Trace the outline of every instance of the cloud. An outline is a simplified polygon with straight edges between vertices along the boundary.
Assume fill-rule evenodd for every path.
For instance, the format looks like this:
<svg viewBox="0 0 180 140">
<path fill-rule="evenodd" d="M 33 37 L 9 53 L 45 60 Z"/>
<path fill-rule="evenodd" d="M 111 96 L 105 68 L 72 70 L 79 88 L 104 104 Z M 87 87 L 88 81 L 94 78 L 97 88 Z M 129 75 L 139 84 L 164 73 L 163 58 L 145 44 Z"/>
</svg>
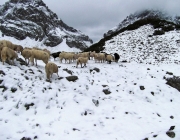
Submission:
<svg viewBox="0 0 180 140">
<path fill-rule="evenodd" d="M 176 14 L 180 12 L 180 10 L 178 6 L 180 5 L 180 1 L 178 0 L 150 0 L 152 1 L 146 0 L 116 0 L 112 1 L 96 0 L 75 0 L 77 1 L 71 0 L 64 0 L 58 1 L 58 5 L 56 0 L 44 0 L 44 1 L 58 16 L 60 18 L 68 25 L 80 30 L 84 33 L 90 36 L 95 42 L 99 40 L 103 35 L 106 32 L 120 23 L 127 16 L 139 10 L 148 9 L 157 9 L 164 10 L 171 14 Z"/>
</svg>

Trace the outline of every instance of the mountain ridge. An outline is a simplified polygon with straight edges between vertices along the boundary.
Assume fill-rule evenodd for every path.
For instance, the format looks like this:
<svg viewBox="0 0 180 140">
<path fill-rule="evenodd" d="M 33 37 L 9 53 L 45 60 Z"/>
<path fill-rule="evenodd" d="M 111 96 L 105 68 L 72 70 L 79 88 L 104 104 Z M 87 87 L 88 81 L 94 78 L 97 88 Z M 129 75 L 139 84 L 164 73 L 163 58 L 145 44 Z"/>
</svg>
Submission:
<svg viewBox="0 0 180 140">
<path fill-rule="evenodd" d="M 53 47 L 63 42 L 63 40 L 66 40 L 66 44 L 71 48 L 74 47 L 79 49 L 82 50 L 86 48 L 91 44 L 94 42 L 89 38 L 89 37 L 78 30 L 71 27 L 66 24 L 60 19 L 58 17 L 55 13 L 50 10 L 42 0 L 9 0 L 9 1 L 5 3 L 6 4 L 0 6 L 0 29 L 3 34 L 7 36 L 11 36 L 19 40 L 23 40 L 27 37 L 29 37 L 36 40 L 43 41 L 43 45 Z"/>
<path fill-rule="evenodd" d="M 133 14 L 131 14 L 128 16 L 121 22 L 115 27 L 107 32 L 108 33 L 104 33 L 104 37 L 108 36 L 113 33 L 116 32 L 117 32 L 121 29 L 128 26 L 128 25 L 132 24 L 137 21 L 139 20 L 151 18 L 152 19 L 158 19 L 167 21 L 172 22 L 176 24 L 180 24 L 180 17 L 178 16 L 171 16 L 164 11 L 149 9 L 146 10 L 138 11 Z"/>
<path fill-rule="evenodd" d="M 124 20 L 119 24 L 119 28 L 117 27 L 110 31 L 98 42 L 92 45 L 84 51 L 94 51 L 99 52 L 104 51 L 110 53 L 118 53 L 121 55 L 121 61 L 128 62 L 147 63 L 146 59 L 148 58 L 148 63 L 152 63 L 149 61 L 150 57 L 153 63 L 160 63 L 166 59 L 167 63 L 179 63 L 178 57 L 175 61 L 170 59 L 169 55 L 178 55 L 180 46 L 179 42 L 180 34 L 180 26 L 179 21 L 177 17 L 173 19 L 169 16 L 159 11 L 155 11 L 151 12 L 144 11 L 144 12 L 138 14 L 138 16 L 135 14 L 127 17 L 126 19 L 132 19 L 130 20 Z M 161 59 L 157 60 L 160 54 L 164 57 L 161 61 Z M 144 58 L 141 51 L 143 51 L 145 56 L 149 56 Z M 149 53 L 149 49 L 153 50 L 153 52 Z M 172 50 L 170 54 L 168 54 L 169 50 Z M 144 18 L 140 18 L 142 14 Z M 159 52 L 159 49 L 164 50 Z M 136 55 L 132 54 L 133 51 Z M 153 48 L 158 48 L 154 50 Z M 166 16 L 159 16 L 164 15 Z"/>
</svg>

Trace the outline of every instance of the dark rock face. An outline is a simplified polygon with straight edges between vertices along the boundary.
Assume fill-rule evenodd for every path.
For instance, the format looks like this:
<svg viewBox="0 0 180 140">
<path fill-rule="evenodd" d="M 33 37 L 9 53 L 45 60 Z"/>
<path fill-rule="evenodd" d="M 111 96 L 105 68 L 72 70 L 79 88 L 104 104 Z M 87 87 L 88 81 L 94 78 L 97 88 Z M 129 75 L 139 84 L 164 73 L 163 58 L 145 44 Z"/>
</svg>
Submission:
<svg viewBox="0 0 180 140">
<path fill-rule="evenodd" d="M 175 88 L 180 92 L 180 77 L 174 76 L 171 78 L 166 78 L 166 80 L 167 82 L 165 83 L 172 87 Z"/>
<path fill-rule="evenodd" d="M 91 39 L 77 30 L 65 24 L 62 20 L 58 19 L 57 15 L 50 10 L 42 0 L 9 0 L 11 1 L 5 3 L 4 5 L 0 6 L 0 29 L 4 35 L 13 37 L 19 40 L 23 40 L 27 37 L 44 42 L 44 45 L 52 47 L 56 46 L 61 43 L 65 38 L 67 43 L 70 47 L 76 47 L 82 50 L 83 50 L 88 47 L 86 43 L 84 42 L 89 42 L 89 45 L 93 43 Z M 58 35 L 57 30 L 59 30 L 65 33 L 67 35 Z M 76 35 L 73 34 L 76 33 Z"/>
</svg>

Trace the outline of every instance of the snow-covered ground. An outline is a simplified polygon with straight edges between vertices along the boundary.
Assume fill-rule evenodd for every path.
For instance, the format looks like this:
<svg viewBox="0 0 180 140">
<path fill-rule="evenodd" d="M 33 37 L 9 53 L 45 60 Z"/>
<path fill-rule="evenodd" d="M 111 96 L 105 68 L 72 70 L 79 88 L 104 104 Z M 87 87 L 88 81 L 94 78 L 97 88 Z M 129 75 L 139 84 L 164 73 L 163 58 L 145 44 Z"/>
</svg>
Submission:
<svg viewBox="0 0 180 140">
<path fill-rule="evenodd" d="M 119 62 L 110 64 L 104 63 L 95 63 L 94 60 L 90 60 L 85 68 L 76 67 L 76 61 L 70 64 L 60 63 L 58 58 L 54 61 L 53 57 L 49 60 L 55 63 L 59 66 L 59 72 L 60 78 L 54 73 L 50 82 L 46 81 L 45 70 L 45 65 L 42 61 L 38 61 L 38 67 L 21 65 L 19 61 L 15 61 L 16 66 L 10 66 L 6 62 L 4 66 L 0 61 L 0 140 L 10 139 L 11 140 L 25 140 L 25 138 L 43 140 L 97 140 L 101 139 L 106 140 L 168 140 L 172 139 L 166 134 L 169 130 L 175 134 L 174 140 L 180 140 L 180 115 L 179 111 L 180 99 L 180 94 L 178 90 L 167 85 L 164 77 L 180 76 L 179 70 L 180 65 L 174 62 L 180 62 L 179 48 L 175 42 L 174 38 L 170 34 L 166 35 L 166 39 L 160 43 L 159 38 L 151 38 L 148 44 L 151 44 L 155 54 L 156 50 L 153 45 L 157 48 L 155 39 L 159 45 L 164 46 L 168 41 L 169 35 L 174 41 L 169 42 L 172 47 L 175 48 L 175 54 L 171 54 L 166 61 L 159 63 L 152 57 L 143 60 L 143 63 L 137 63 L 136 58 L 141 57 L 142 49 L 135 49 L 133 53 L 135 58 L 132 58 L 133 44 L 133 40 L 137 43 L 137 48 L 141 48 L 144 41 L 142 34 L 142 30 L 137 30 L 127 34 L 121 34 L 112 40 L 106 43 L 106 51 L 109 53 L 117 52 L 122 55 Z M 26 47 L 32 47 L 37 46 L 44 49 L 41 43 L 27 39 L 23 41 L 19 41 L 9 37 L 1 37 L 1 39 L 6 39 L 11 41 L 15 44 L 20 44 Z M 54 48 L 48 48 L 51 52 L 62 51 L 75 51 L 64 46 Z M 77 80 L 73 82 L 65 78 L 71 76 L 78 76 Z M 135 32 L 134 37 L 138 40 L 130 39 Z M 151 28 L 145 27 L 151 34 Z M 122 63 L 123 59 L 128 60 L 127 63 Z M 139 36 L 142 40 L 138 41 Z M 21 55 L 18 56 L 23 59 Z M 111 44 L 114 43 L 115 47 Z"/>
<path fill-rule="evenodd" d="M 70 140 L 74 139 L 83 140 L 97 140 L 101 139 L 108 140 L 140 140 L 146 138 L 149 140 L 167 140 L 172 139 L 166 133 L 171 126 L 175 126 L 174 131 L 176 135 L 174 139 L 180 139 L 180 115 L 179 111 L 180 97 L 179 91 L 167 85 L 166 80 L 162 77 L 172 77 L 166 72 L 172 72 L 175 76 L 180 76 L 179 71 L 180 66 L 176 64 L 165 64 L 155 65 L 131 63 L 115 63 L 109 64 L 105 63 L 101 64 L 90 60 L 86 68 L 75 67 L 77 63 L 65 64 L 61 64 L 58 59 L 54 61 L 52 57 L 50 60 L 60 66 L 59 71 L 60 79 L 54 73 L 50 83 L 46 81 L 44 66 L 43 62 L 38 61 L 38 67 L 21 65 L 16 60 L 16 66 L 11 66 L 7 64 L 3 65 L 0 62 L 0 79 L 1 83 L 0 94 L 0 140 L 8 139 L 13 140 L 19 140 L 24 137 L 33 139 L 46 140 Z M 74 76 L 78 76 L 78 80 L 74 82 L 70 82 L 65 78 L 72 75 L 65 70 L 70 70 Z M 112 93 L 107 95 L 102 91 L 106 89 Z M 92 69 L 99 68 L 99 72 Z"/>
<path fill-rule="evenodd" d="M 153 36 L 154 30 L 153 26 L 149 25 L 145 25 L 135 30 L 123 32 L 109 40 L 105 43 L 105 52 L 116 52 L 120 54 L 121 56 L 121 60 L 124 61 L 130 62 L 147 63 L 155 64 L 160 63 L 167 63 L 165 64 L 174 63 L 180 63 L 180 54 L 179 56 L 180 50 L 180 43 L 177 43 L 178 40 L 180 40 L 180 31 L 169 31 L 162 35 Z"/>
</svg>

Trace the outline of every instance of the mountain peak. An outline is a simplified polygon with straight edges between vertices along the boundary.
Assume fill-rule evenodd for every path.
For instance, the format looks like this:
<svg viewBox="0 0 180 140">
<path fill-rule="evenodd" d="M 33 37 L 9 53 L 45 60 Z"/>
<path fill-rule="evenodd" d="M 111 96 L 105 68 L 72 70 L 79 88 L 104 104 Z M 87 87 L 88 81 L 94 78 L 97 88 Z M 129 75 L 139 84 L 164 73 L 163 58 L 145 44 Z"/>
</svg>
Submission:
<svg viewBox="0 0 180 140">
<path fill-rule="evenodd" d="M 10 3 L 17 3 L 15 4 L 20 3 L 32 3 L 32 2 L 45 3 L 41 0 L 9 0 Z"/>
<path fill-rule="evenodd" d="M 146 19 L 156 19 L 165 20 L 170 22 L 174 22 L 176 24 L 180 24 L 180 21 L 178 16 L 174 17 L 170 16 L 167 12 L 159 10 L 149 9 L 144 10 L 138 11 L 133 14 L 128 15 L 126 18 L 115 27 L 110 30 L 106 33 L 105 32 L 104 37 L 109 36 L 114 33 L 119 31 L 121 29 L 128 26 L 128 25 L 132 24 L 137 21 L 139 20 Z"/>
<path fill-rule="evenodd" d="M 36 40 L 42 41 L 44 45 L 52 47 L 56 46 L 64 41 L 65 41 L 67 45 L 71 48 L 74 47 L 83 50 L 89 46 L 92 42 L 92 41 L 88 36 L 73 28 L 64 23 L 56 14 L 50 10 L 42 0 L 10 0 L 0 7 L 0 24 L 1 22 L 0 29 L 1 31 L 4 35 L 13 37 L 19 40 L 23 40 L 27 37 L 29 37 Z"/>
</svg>

